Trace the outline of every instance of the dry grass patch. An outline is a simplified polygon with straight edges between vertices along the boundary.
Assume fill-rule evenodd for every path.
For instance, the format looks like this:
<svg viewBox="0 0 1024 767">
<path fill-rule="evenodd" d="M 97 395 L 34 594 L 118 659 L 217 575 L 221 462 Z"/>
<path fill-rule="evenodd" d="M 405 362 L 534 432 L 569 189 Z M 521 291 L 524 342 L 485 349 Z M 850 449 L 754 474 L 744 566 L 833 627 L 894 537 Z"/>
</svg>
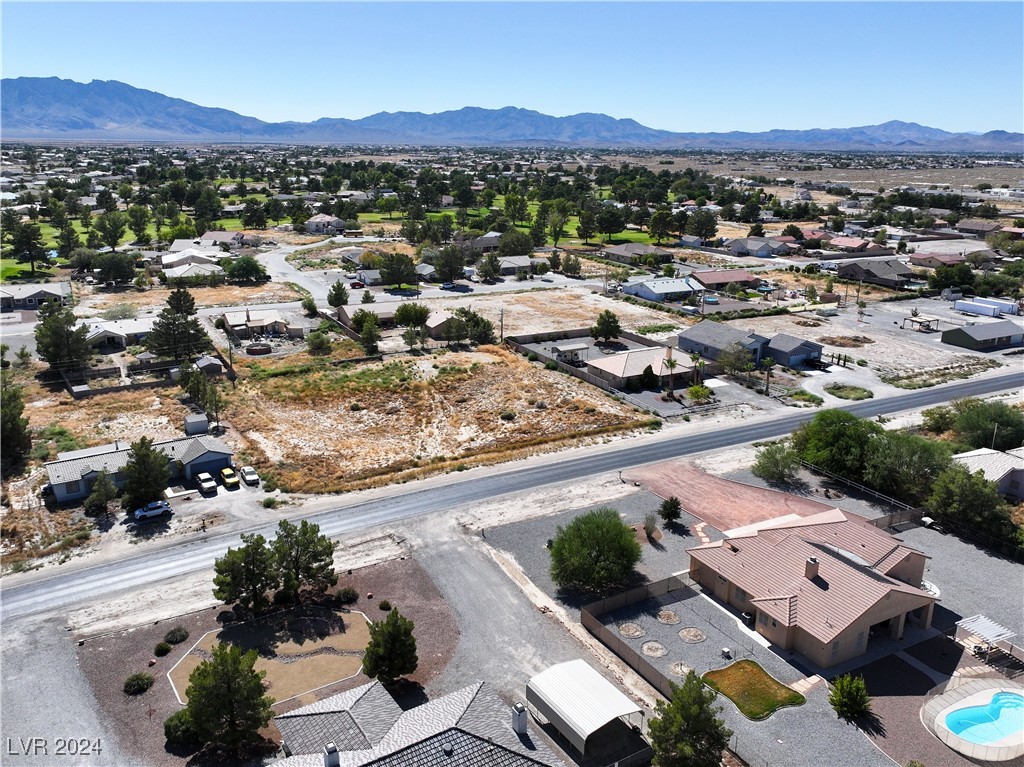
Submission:
<svg viewBox="0 0 1024 767">
<path fill-rule="evenodd" d="M 476 353 L 402 358 L 384 363 L 363 363 L 304 371 L 299 375 L 253 373 L 239 385 L 228 414 L 232 424 L 247 438 L 255 464 L 273 476 L 281 487 L 292 492 L 335 492 L 389 482 L 516 457 L 518 453 L 578 438 L 637 428 L 648 423 L 631 408 L 596 391 L 576 379 L 531 365 L 522 358 L 499 347 L 481 347 Z"/>
<path fill-rule="evenodd" d="M 749 660 L 740 660 L 725 668 L 707 672 L 702 677 L 707 684 L 733 701 L 743 715 L 752 720 L 763 720 L 782 707 L 802 705 L 805 701 L 804 696 L 779 682 L 771 676 L 756 662 Z"/>
<path fill-rule="evenodd" d="M 859 348 L 869 344 L 875 343 L 874 339 L 860 335 L 854 335 L 852 336 L 824 336 L 819 338 L 819 342 L 828 345 L 841 348 Z"/>
<path fill-rule="evenodd" d="M 188 289 L 196 302 L 197 307 L 224 306 L 243 304 L 260 304 L 289 302 L 302 298 L 290 284 L 273 282 L 268 282 L 255 286 L 224 285 L 213 287 L 196 287 Z M 83 305 L 100 310 L 119 304 L 132 304 L 138 308 L 161 307 L 165 305 L 170 292 L 170 288 L 154 288 L 144 291 L 119 292 L 110 294 L 97 292 L 83 300 Z"/>
<path fill-rule="evenodd" d="M 228 643 L 239 647 L 244 651 L 255 649 L 259 655 L 255 665 L 256 671 L 266 671 L 265 684 L 267 692 L 280 702 L 358 673 L 369 637 L 368 625 L 364 616 L 357 612 L 337 612 L 325 610 L 307 610 L 304 614 L 286 613 L 205 634 L 169 674 L 179 697 L 184 701 L 189 675 L 204 660 L 209 658 L 216 643 Z"/>
</svg>

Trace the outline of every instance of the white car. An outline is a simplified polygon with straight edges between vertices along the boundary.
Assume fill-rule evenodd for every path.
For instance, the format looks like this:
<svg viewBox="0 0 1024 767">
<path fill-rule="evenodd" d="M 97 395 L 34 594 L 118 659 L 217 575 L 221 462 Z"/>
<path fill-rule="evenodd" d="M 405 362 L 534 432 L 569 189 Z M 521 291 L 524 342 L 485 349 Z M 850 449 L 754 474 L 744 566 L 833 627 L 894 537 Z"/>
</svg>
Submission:
<svg viewBox="0 0 1024 767">
<path fill-rule="evenodd" d="M 203 472 L 197 475 L 195 479 L 201 492 L 207 493 L 208 492 L 217 493 L 217 484 L 213 477 L 208 473 Z"/>
<path fill-rule="evenodd" d="M 136 521 L 140 521 L 149 518 L 158 517 L 170 513 L 171 509 L 170 504 L 165 500 L 151 502 L 143 507 L 137 509 L 133 512 L 133 516 Z"/>
<path fill-rule="evenodd" d="M 240 469 L 239 473 L 242 479 L 246 484 L 253 485 L 258 484 L 260 480 L 259 476 L 253 467 L 249 466 L 245 466 Z"/>
</svg>

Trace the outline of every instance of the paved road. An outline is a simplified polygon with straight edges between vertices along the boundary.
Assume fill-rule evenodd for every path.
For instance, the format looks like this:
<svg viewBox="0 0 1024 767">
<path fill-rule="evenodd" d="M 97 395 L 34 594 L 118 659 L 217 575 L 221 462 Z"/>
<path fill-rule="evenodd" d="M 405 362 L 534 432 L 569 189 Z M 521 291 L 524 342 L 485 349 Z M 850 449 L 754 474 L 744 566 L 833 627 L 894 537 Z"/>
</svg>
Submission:
<svg viewBox="0 0 1024 767">
<path fill-rule="evenodd" d="M 559 462 L 514 468 L 496 475 L 459 480 L 452 476 L 450 483 L 425 489 L 418 487 L 388 498 L 338 507 L 309 517 L 325 534 L 336 536 L 438 512 L 506 494 L 683 456 L 784 435 L 815 415 L 812 409 L 787 416 L 698 434 L 690 434 L 638 445 L 625 444 L 619 448 Z M 65 570 L 5 588 L 0 585 L 0 615 L 4 620 L 54 609 L 207 568 L 230 547 L 239 546 L 241 531 L 184 544 L 101 565 Z M 897 397 L 864 401 L 843 408 L 862 417 L 874 417 L 947 402 L 953 399 L 1018 388 L 1024 379 L 1019 373 L 980 379 L 911 392 Z M 275 525 L 260 525 L 251 530 L 272 538 Z"/>
</svg>

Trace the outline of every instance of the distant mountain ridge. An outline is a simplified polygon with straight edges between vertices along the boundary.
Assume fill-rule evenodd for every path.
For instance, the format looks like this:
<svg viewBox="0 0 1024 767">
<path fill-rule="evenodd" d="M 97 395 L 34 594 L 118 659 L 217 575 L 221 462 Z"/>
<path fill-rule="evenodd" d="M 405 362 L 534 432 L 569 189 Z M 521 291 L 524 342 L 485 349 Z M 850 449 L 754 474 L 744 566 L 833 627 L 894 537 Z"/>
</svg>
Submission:
<svg viewBox="0 0 1024 767">
<path fill-rule="evenodd" d="M 1024 152 L 1024 134 L 996 130 L 983 133 L 953 133 L 912 123 L 892 121 L 879 125 L 838 129 L 772 130 L 764 132 L 682 133 L 649 128 L 631 119 L 619 119 L 591 112 L 558 118 L 522 108 L 487 109 L 472 107 L 432 114 L 413 112 L 382 112 L 359 119 L 323 118 L 310 122 L 270 123 L 224 109 L 205 107 L 115 81 L 94 81 L 84 84 L 62 78 L 4 78 L 0 84 L 0 136 L 5 140 L 61 140 L 253 142 L 509 146 L 546 145 L 665 149 L 753 149 L 991 152 Z"/>
</svg>

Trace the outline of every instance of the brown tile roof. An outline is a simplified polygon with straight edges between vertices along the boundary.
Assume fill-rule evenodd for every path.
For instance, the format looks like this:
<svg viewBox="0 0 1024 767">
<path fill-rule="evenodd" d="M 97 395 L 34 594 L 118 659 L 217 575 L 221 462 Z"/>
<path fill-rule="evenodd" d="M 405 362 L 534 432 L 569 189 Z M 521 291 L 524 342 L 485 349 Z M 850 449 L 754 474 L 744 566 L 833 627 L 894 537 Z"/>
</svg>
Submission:
<svg viewBox="0 0 1024 767">
<path fill-rule="evenodd" d="M 919 553 L 852 514 L 835 510 L 759 530 L 746 535 L 693 548 L 688 551 L 694 560 L 711 568 L 745 591 L 761 610 L 784 625 L 800 627 L 822 642 L 828 642 L 890 593 L 899 592 L 920 597 L 923 604 L 935 599 L 920 589 L 889 577 L 885 573 L 911 553 Z M 812 580 L 805 577 L 805 563 L 811 556 L 818 559 L 818 576 Z"/>
</svg>

